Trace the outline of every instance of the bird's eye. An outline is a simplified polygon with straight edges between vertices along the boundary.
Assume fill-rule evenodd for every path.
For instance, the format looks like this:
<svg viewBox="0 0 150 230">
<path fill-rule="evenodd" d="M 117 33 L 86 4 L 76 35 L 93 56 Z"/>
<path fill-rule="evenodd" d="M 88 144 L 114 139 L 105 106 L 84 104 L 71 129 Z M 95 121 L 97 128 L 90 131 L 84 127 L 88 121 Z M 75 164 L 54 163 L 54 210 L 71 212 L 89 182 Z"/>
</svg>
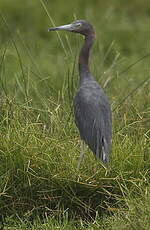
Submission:
<svg viewBox="0 0 150 230">
<path fill-rule="evenodd" d="M 80 28 L 82 24 L 81 23 L 77 23 L 76 26 L 76 28 Z"/>
</svg>

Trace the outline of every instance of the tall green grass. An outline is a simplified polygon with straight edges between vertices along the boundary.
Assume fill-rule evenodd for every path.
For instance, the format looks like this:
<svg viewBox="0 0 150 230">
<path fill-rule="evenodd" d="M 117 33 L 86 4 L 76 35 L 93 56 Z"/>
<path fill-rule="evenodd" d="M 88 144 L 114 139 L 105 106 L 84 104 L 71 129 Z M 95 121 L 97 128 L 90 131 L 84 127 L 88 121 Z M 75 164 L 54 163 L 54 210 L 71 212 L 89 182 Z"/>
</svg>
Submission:
<svg viewBox="0 0 150 230">
<path fill-rule="evenodd" d="M 0 207 L 1 227 L 19 229 L 66 229 L 149 229 L 150 180 L 149 133 L 149 59 L 150 45 L 147 36 L 147 6 L 145 2 L 145 11 L 134 13 L 134 7 L 140 7 L 140 2 L 135 0 L 135 5 L 127 5 L 119 1 L 108 7 L 106 3 L 102 6 L 98 1 L 96 6 L 88 0 L 84 9 L 82 4 L 77 1 L 75 11 L 68 17 L 67 12 L 73 8 L 65 3 L 67 9 L 62 4 L 61 8 L 58 2 L 46 4 L 45 2 L 38 3 L 34 1 L 26 3 L 24 7 L 16 0 L 16 7 L 9 7 L 9 1 L 1 2 L 2 17 L 1 18 L 2 32 L 0 52 L 0 107 L 1 111 L 0 118 Z M 73 97 L 78 86 L 77 56 L 82 42 L 82 38 L 69 34 L 47 33 L 46 29 L 53 23 L 54 18 L 57 19 L 57 24 L 63 24 L 78 16 L 86 18 L 96 26 L 97 38 L 91 57 L 91 70 L 98 82 L 103 86 L 111 101 L 113 114 L 113 140 L 110 166 L 106 168 L 93 156 L 87 147 L 85 159 L 78 172 L 77 165 L 80 149 L 79 133 L 74 123 L 72 104 Z M 54 14 L 50 11 L 58 8 L 58 17 Z M 27 21 L 23 19 L 22 13 L 28 16 Z M 124 7 L 124 13 L 119 12 L 120 7 Z M 97 9 L 99 5 L 100 14 Z M 140 15 L 140 20 L 136 17 Z"/>
</svg>

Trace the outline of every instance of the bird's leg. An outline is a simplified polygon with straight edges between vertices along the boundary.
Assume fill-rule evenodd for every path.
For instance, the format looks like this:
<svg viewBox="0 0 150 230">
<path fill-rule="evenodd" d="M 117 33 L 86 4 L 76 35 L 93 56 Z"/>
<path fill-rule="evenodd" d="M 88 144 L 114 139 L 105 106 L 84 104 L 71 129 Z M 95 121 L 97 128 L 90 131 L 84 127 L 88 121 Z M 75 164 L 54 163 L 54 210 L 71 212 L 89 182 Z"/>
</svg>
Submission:
<svg viewBox="0 0 150 230">
<path fill-rule="evenodd" d="M 80 152 L 80 156 L 78 162 L 77 169 L 79 169 L 81 163 L 84 157 L 84 142 L 85 141 L 81 140 Z"/>
</svg>

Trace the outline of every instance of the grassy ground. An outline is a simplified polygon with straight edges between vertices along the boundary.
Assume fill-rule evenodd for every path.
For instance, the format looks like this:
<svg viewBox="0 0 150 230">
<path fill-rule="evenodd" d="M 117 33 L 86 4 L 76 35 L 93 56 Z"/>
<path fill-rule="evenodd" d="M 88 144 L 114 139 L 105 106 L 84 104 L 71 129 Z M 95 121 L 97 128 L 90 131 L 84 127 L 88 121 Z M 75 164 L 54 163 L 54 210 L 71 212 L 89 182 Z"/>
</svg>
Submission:
<svg viewBox="0 0 150 230">
<path fill-rule="evenodd" d="M 13 5 L 8 0 L 0 2 L 1 15 L 0 28 L 0 107 L 1 111 L 0 118 L 0 209 L 1 229 L 65 229 L 130 229 L 150 229 L 150 166 L 149 125 L 150 72 L 149 67 L 150 55 L 149 26 L 150 3 L 146 1 L 122 1 L 116 0 L 111 3 L 100 1 L 91 2 L 87 0 L 85 5 L 79 0 L 70 3 L 70 1 L 61 2 L 57 0 L 51 3 L 39 1 L 26 1 L 23 5 L 19 0 L 15 0 Z M 85 160 L 78 172 L 76 168 L 80 149 L 79 135 L 74 123 L 72 108 L 72 100 L 78 85 L 77 59 L 80 46 L 83 40 L 80 36 L 66 33 L 48 33 L 47 28 L 53 25 L 53 19 L 57 25 L 65 24 L 74 20 L 76 18 L 87 19 L 94 25 L 97 32 L 97 38 L 91 56 L 91 70 L 96 79 L 104 88 L 111 102 L 113 114 L 113 142 L 110 166 L 107 170 L 87 149 Z"/>
</svg>

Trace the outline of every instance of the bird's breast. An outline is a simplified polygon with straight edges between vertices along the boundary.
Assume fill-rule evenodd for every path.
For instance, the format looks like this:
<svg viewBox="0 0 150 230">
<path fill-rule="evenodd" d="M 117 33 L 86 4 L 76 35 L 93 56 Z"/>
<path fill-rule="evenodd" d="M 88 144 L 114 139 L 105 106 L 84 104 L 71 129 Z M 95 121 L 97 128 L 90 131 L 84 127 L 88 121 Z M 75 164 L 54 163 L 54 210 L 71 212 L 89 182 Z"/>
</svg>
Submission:
<svg viewBox="0 0 150 230">
<path fill-rule="evenodd" d="M 76 100 L 81 103 L 81 102 L 89 104 L 90 103 L 98 103 L 101 99 L 105 97 L 105 95 L 102 89 L 95 81 L 91 81 L 89 82 L 85 82 L 81 85 L 76 94 L 75 99 Z"/>
</svg>

